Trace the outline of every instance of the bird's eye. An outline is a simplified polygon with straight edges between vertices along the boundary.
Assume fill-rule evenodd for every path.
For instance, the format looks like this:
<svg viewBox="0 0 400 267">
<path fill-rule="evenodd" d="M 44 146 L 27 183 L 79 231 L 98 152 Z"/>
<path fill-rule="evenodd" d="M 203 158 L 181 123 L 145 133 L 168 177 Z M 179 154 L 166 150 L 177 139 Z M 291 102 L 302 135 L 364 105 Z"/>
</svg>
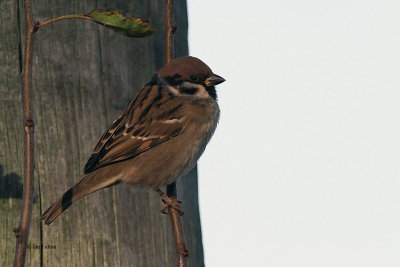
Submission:
<svg viewBox="0 0 400 267">
<path fill-rule="evenodd" d="M 199 78 L 195 75 L 193 75 L 189 78 L 193 81 L 197 81 L 198 79 Z"/>
</svg>

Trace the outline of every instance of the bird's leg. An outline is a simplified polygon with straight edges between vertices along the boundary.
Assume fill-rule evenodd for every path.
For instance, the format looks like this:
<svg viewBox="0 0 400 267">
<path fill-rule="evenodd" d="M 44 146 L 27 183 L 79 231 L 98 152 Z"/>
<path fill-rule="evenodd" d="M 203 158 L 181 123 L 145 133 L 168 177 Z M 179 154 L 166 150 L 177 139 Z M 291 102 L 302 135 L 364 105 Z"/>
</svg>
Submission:
<svg viewBox="0 0 400 267">
<path fill-rule="evenodd" d="M 158 188 L 154 190 L 160 195 L 162 199 L 165 204 L 161 207 L 160 211 L 165 214 L 169 213 L 167 211 L 168 207 L 171 207 L 178 211 L 180 215 L 182 215 L 184 214 L 184 210 L 183 209 L 180 205 L 181 201 L 177 199 L 168 197 L 161 189 Z"/>
</svg>

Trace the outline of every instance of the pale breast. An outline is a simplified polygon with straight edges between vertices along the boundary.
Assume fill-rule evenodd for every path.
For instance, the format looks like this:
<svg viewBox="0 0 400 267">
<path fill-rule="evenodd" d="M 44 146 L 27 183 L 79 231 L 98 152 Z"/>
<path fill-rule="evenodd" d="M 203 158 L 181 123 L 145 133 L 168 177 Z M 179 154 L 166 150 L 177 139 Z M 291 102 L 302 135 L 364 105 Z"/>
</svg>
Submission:
<svg viewBox="0 0 400 267">
<path fill-rule="evenodd" d="M 183 112 L 185 120 L 185 129 L 181 134 L 143 153 L 136 158 L 131 160 L 129 170 L 125 173 L 123 181 L 134 184 L 142 184 L 150 186 L 154 188 L 171 183 L 181 176 L 187 174 L 193 167 L 203 152 L 214 132 L 219 118 L 219 107 L 213 99 L 212 101 L 197 101 L 191 105 Z"/>
</svg>

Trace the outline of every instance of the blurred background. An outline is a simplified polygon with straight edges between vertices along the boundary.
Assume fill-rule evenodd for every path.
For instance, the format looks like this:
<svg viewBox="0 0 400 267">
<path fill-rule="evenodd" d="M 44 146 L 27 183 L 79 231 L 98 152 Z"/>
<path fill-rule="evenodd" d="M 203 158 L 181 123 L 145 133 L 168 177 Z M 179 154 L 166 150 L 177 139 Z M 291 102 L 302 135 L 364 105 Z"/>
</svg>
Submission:
<svg viewBox="0 0 400 267">
<path fill-rule="evenodd" d="M 399 157 L 400 151 L 400 90 L 400 34 L 400 2 L 392 0 L 376 1 L 311 1 L 217 1 L 206 0 L 202 1 L 188 1 L 190 54 L 201 58 L 218 74 L 228 80 L 217 87 L 221 112 L 220 125 L 199 164 L 200 206 L 206 266 L 364 266 L 400 266 L 400 207 Z"/>
</svg>

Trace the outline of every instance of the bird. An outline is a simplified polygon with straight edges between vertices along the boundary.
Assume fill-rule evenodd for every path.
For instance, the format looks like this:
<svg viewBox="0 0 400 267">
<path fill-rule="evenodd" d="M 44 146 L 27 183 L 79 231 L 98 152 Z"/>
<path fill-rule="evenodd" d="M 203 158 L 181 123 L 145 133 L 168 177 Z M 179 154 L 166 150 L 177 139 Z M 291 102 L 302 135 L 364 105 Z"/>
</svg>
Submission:
<svg viewBox="0 0 400 267">
<path fill-rule="evenodd" d="M 41 215 L 40 220 L 49 225 L 72 204 L 83 197 L 101 189 L 123 183 L 150 187 L 158 193 L 166 204 L 183 213 L 178 201 L 171 200 L 160 188 L 171 183 L 191 170 L 204 151 L 216 128 L 220 113 L 215 86 L 226 80 L 215 73 L 200 59 L 190 56 L 185 56 L 173 60 L 163 66 L 129 103 L 125 109 L 102 135 L 84 167 L 84 172 L 80 180 L 69 189 Z"/>
</svg>

